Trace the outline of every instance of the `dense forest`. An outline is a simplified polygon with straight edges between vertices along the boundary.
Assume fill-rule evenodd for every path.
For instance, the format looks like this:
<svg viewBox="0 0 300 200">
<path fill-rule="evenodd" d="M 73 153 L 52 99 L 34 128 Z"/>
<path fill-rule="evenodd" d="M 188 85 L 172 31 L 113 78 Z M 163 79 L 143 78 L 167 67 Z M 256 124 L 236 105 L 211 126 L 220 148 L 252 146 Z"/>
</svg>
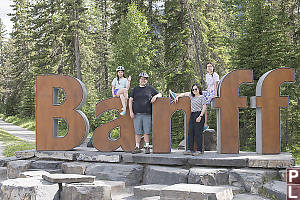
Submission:
<svg viewBox="0 0 300 200">
<path fill-rule="evenodd" d="M 133 77 L 131 88 L 138 84 L 138 72 L 145 71 L 150 75 L 149 82 L 167 97 L 169 88 L 177 92 L 189 91 L 192 84 L 198 82 L 205 89 L 203 78 L 206 72 L 206 62 L 215 63 L 217 73 L 221 76 L 235 69 L 252 69 L 254 76 L 254 84 L 240 86 L 240 95 L 249 97 L 255 95 L 255 87 L 259 77 L 269 70 L 281 67 L 296 68 L 296 82 L 292 84 L 282 84 L 281 95 L 289 95 L 289 107 L 281 109 L 282 151 L 296 151 L 300 146 L 300 111 L 299 107 L 300 99 L 299 85 L 300 69 L 300 0 L 275 0 L 271 1 L 255 0 L 112 0 L 12 0 L 13 11 L 10 15 L 13 22 L 13 29 L 9 36 L 0 18 L 0 113 L 31 118 L 35 117 L 35 75 L 40 74 L 64 74 L 76 77 L 84 82 L 87 88 L 88 94 L 83 110 L 89 120 L 92 132 L 100 124 L 116 116 L 116 113 L 110 113 L 99 119 L 95 118 L 95 103 L 111 97 L 111 82 L 116 75 L 115 68 L 119 65 L 125 66 L 125 74 Z M 255 109 L 240 109 L 240 146 L 242 150 L 255 150 Z M 176 146 L 183 138 L 183 113 L 179 111 L 172 116 L 172 144 Z M 208 115 L 210 128 L 216 128 L 216 111 L 210 107 Z"/>
</svg>

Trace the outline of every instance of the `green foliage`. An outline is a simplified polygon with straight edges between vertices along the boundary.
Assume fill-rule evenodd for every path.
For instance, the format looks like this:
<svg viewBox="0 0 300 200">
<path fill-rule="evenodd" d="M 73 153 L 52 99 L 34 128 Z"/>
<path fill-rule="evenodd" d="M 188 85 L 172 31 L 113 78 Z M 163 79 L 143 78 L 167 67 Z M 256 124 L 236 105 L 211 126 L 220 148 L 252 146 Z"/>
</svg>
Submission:
<svg viewBox="0 0 300 200">
<path fill-rule="evenodd" d="M 151 71 L 152 62 L 154 55 L 154 51 L 150 35 L 149 33 L 150 29 L 146 18 L 138 9 L 136 4 L 132 3 L 128 8 L 128 12 L 125 18 L 121 18 L 120 30 L 116 37 L 116 42 L 113 48 L 114 56 L 114 64 L 112 67 L 112 72 L 115 73 L 116 66 L 120 65 L 124 66 L 126 70 L 126 74 L 133 76 L 132 85 L 137 85 L 138 83 L 137 78 L 139 73 L 143 71 L 148 72 L 151 78 L 152 78 L 155 72 Z"/>
</svg>

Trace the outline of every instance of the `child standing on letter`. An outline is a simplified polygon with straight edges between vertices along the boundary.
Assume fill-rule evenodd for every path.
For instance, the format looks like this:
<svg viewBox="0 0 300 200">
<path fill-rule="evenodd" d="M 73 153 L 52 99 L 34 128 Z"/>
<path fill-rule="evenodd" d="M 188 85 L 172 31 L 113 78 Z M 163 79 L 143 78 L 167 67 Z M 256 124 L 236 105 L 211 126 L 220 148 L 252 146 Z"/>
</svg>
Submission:
<svg viewBox="0 0 300 200">
<path fill-rule="evenodd" d="M 217 95 L 217 88 L 219 80 L 219 76 L 215 71 L 215 67 L 212 63 L 208 63 L 206 67 L 207 71 L 207 73 L 205 77 L 205 82 L 206 80 L 207 87 L 206 91 L 203 91 L 203 95 L 205 99 L 207 105 L 209 105 L 213 98 L 215 98 Z M 207 110 L 205 113 L 205 121 L 203 131 L 204 131 L 210 127 L 207 124 Z"/>
</svg>

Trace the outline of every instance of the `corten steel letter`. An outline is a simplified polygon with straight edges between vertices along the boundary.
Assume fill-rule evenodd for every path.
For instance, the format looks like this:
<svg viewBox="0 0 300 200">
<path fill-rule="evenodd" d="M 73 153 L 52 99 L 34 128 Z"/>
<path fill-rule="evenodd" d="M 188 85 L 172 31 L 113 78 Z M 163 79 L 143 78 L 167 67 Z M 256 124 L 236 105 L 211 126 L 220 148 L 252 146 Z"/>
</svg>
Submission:
<svg viewBox="0 0 300 200">
<path fill-rule="evenodd" d="M 38 75 L 36 78 L 36 150 L 70 150 L 79 145 L 86 139 L 89 129 L 89 123 L 87 118 L 84 113 L 79 110 L 85 102 L 86 96 L 86 89 L 84 84 L 78 79 L 69 76 L 59 75 Z M 68 125 L 68 131 L 65 137 L 61 137 L 57 135 L 58 125 L 58 119 L 64 119 Z M 65 100 L 60 106 L 58 103 L 58 90 L 59 88 L 63 90 L 65 95 Z"/>
<path fill-rule="evenodd" d="M 92 138 L 93 144 L 95 148 L 101 151 L 105 151 L 107 152 L 115 150 L 121 146 L 124 151 L 133 151 L 135 147 L 135 136 L 133 122 L 128 111 L 125 115 L 120 117 L 107 123 L 96 128 Z M 105 111 L 116 109 L 122 107 L 120 98 L 110 98 L 100 102 L 96 104 L 96 117 L 100 117 Z M 111 140 L 109 136 L 110 131 L 119 126 L 120 128 L 120 138 L 116 140 Z"/>
<path fill-rule="evenodd" d="M 288 96 L 280 96 L 280 87 L 282 83 L 287 82 L 295 82 L 294 76 L 295 72 L 293 68 L 280 68 L 278 69 L 272 70 L 265 73 L 259 80 L 256 87 L 256 96 L 251 97 L 251 107 L 254 108 L 256 107 L 256 149 L 257 153 L 264 154 L 280 154 L 280 107 L 288 107 Z"/>
<path fill-rule="evenodd" d="M 171 139 L 170 135 L 171 129 L 170 130 L 171 122 L 171 117 L 175 111 L 179 110 L 183 110 L 185 113 L 185 133 L 187 133 L 188 129 L 188 124 L 191 112 L 190 98 L 188 97 L 183 97 L 176 103 L 174 103 L 170 104 L 170 98 L 157 98 L 157 99 L 153 104 L 152 121 L 153 119 L 153 129 L 152 133 L 153 133 L 152 137 L 153 145 L 153 153 L 170 153 L 171 145 L 170 141 Z"/>
<path fill-rule="evenodd" d="M 219 97 L 214 98 L 214 107 L 220 109 L 217 109 L 217 148 L 219 153 L 230 154 L 230 153 L 237 154 L 239 153 L 239 108 L 247 108 L 247 97 L 239 97 L 239 91 L 238 93 L 239 86 L 243 83 L 253 83 L 253 75 L 251 70 L 236 70 L 227 74 L 221 79 L 219 84 L 218 91 Z"/>
</svg>

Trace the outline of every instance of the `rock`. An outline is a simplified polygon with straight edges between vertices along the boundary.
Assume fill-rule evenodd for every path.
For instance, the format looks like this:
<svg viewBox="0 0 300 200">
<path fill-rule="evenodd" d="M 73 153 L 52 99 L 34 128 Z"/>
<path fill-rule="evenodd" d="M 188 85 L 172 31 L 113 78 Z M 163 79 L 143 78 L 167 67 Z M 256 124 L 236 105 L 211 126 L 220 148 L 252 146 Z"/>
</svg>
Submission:
<svg viewBox="0 0 300 200">
<path fill-rule="evenodd" d="M 142 180 L 143 170 L 143 166 L 141 165 L 134 164 L 126 165 L 122 164 L 102 163 L 98 163 L 96 164 L 92 164 L 87 166 L 86 171 L 86 175 L 91 175 L 96 176 L 96 180 L 105 180 L 120 181 L 124 181 L 126 185 L 127 186 L 140 184 Z"/>
<path fill-rule="evenodd" d="M 267 198 L 256 195 L 250 194 L 237 194 L 239 195 L 235 195 L 233 198 L 233 200 L 269 200 L 271 199 L 267 199 Z"/>
<path fill-rule="evenodd" d="M 193 166 L 194 165 L 204 166 L 221 167 L 247 167 L 248 165 L 248 157 L 246 156 L 241 156 L 238 154 L 220 154 L 214 151 L 211 151 L 207 152 L 203 152 L 205 153 L 198 156 L 185 156 L 188 157 L 188 163 Z"/>
<path fill-rule="evenodd" d="M 84 175 L 86 170 L 86 168 L 89 164 L 90 163 L 78 162 L 70 162 L 68 163 L 63 163 L 62 165 L 62 169 L 63 173 L 70 174 L 79 174 Z"/>
<path fill-rule="evenodd" d="M 68 160 L 73 161 L 71 160 L 76 160 L 79 153 L 78 152 L 66 151 L 36 151 L 35 154 L 36 157 L 40 159 L 55 159 L 64 160 Z"/>
<path fill-rule="evenodd" d="M 146 185 L 136 186 L 133 188 L 134 194 L 135 197 L 142 198 L 146 197 L 159 196 L 160 194 L 160 192 L 163 188 L 169 186 L 167 185 L 151 184 L 150 185 Z"/>
<path fill-rule="evenodd" d="M 227 169 L 223 168 L 216 168 L 199 167 L 195 168 L 191 168 L 188 177 L 188 183 L 191 184 L 198 184 L 211 186 L 216 185 L 228 185 L 229 183 L 229 173 Z"/>
<path fill-rule="evenodd" d="M 20 159 L 24 159 L 31 158 L 35 156 L 35 150 L 25 150 L 23 151 L 17 151 L 15 152 L 15 156 Z"/>
<path fill-rule="evenodd" d="M 89 144 L 91 140 L 91 137 L 86 137 L 86 139 L 82 142 L 83 143 L 78 146 L 87 147 L 94 147 L 92 146 L 88 146 L 91 144 Z"/>
<path fill-rule="evenodd" d="M 3 182 L 2 183 L 0 195 L 0 199 L 7 200 L 57 200 L 57 198 L 58 184 L 52 184 L 46 181 L 41 179 L 37 179 L 32 177 L 33 178 L 24 178 L 10 179 Z"/>
<path fill-rule="evenodd" d="M 263 187 L 266 191 L 268 194 L 273 195 L 279 200 L 286 200 L 287 192 L 287 186 L 286 182 L 280 181 L 279 181 L 273 180 L 275 181 L 271 181 L 263 185 Z"/>
<path fill-rule="evenodd" d="M 189 170 L 187 170 L 179 168 L 172 167 L 154 166 L 148 165 L 145 170 L 143 180 L 143 184 L 157 184 L 170 185 L 178 183 L 187 183 L 187 181 Z"/>
<path fill-rule="evenodd" d="M 118 193 L 122 192 L 125 188 L 125 182 L 121 181 L 115 181 L 101 180 L 97 180 L 94 182 L 98 182 L 98 183 L 103 185 L 107 185 L 111 187 L 111 193 Z"/>
<path fill-rule="evenodd" d="M 261 192 L 263 184 L 266 181 L 270 181 L 270 180 L 278 178 L 278 172 L 277 170 L 265 169 L 258 169 L 245 168 L 241 169 L 234 169 L 229 172 L 229 184 L 231 185 L 245 188 L 246 191 L 251 193 L 254 194 L 258 194 Z"/>
<path fill-rule="evenodd" d="M 221 185 L 224 187 L 231 189 L 234 196 L 235 195 L 240 194 L 245 192 L 244 188 L 234 186 L 226 185 Z"/>
<path fill-rule="evenodd" d="M 95 176 L 90 176 L 74 174 L 45 174 L 41 176 L 43 179 L 52 183 L 80 183 L 84 182 L 89 183 L 93 183 L 95 180 Z"/>
<path fill-rule="evenodd" d="M 150 197 L 148 197 L 141 199 L 144 200 L 160 200 L 160 196 L 154 196 Z"/>
<path fill-rule="evenodd" d="M 280 169 L 279 174 L 281 181 L 286 181 L 286 170 L 281 170 Z"/>
<path fill-rule="evenodd" d="M 111 187 L 107 185 L 99 183 L 100 182 L 96 182 L 92 183 L 80 183 L 66 184 L 63 188 L 61 194 L 61 200 L 107 200 L 111 200 Z"/>
<path fill-rule="evenodd" d="M 30 166 L 30 168 L 35 169 L 61 169 L 61 164 L 62 166 L 63 161 L 51 161 L 43 160 L 39 160 L 37 161 L 33 161 Z"/>
<path fill-rule="evenodd" d="M 0 182 L 5 181 L 3 180 L 7 180 L 8 176 L 7 175 L 7 168 L 5 167 L 0 167 Z"/>
<path fill-rule="evenodd" d="M 26 178 L 33 177 L 37 179 L 42 179 L 42 175 L 50 175 L 50 173 L 45 171 L 26 171 L 21 173 L 20 174 L 20 178 Z"/>
<path fill-rule="evenodd" d="M 98 162 L 102 162 L 117 163 L 121 162 L 121 156 L 118 154 L 109 153 L 96 151 L 97 152 L 91 151 L 81 151 L 77 158 L 78 161 L 83 161 L 92 162 L 90 161 Z"/>
<path fill-rule="evenodd" d="M 248 167 L 261 168 L 289 168 L 295 165 L 295 160 L 290 152 L 281 152 L 280 154 L 270 155 L 259 155 L 249 156 L 248 161 Z"/>
<path fill-rule="evenodd" d="M 185 138 L 184 140 L 181 141 L 178 146 L 177 149 L 181 150 L 185 150 L 186 142 Z"/>
<path fill-rule="evenodd" d="M 15 156 L 12 157 L 9 157 L 0 159 L 0 167 L 6 167 L 8 162 L 20 160 Z"/>
<path fill-rule="evenodd" d="M 206 129 L 208 130 L 204 131 L 204 145 L 205 151 L 216 151 L 217 149 L 217 135 L 215 130 L 213 129 Z"/>
<path fill-rule="evenodd" d="M 28 170 L 32 161 L 26 160 L 19 160 L 15 161 L 12 161 L 7 164 L 7 174 L 8 178 L 12 179 L 15 178 L 19 178 L 20 174 L 20 173 L 24 172 Z"/>
<path fill-rule="evenodd" d="M 208 130 L 204 131 L 204 147 L 205 151 L 216 151 L 217 149 L 217 135 L 215 130 L 213 129 L 206 129 Z M 186 141 L 184 138 L 179 144 L 177 148 L 181 150 L 185 150 L 186 142 Z"/>
<path fill-rule="evenodd" d="M 185 156 L 178 154 L 179 155 L 169 154 L 138 154 L 124 153 L 126 154 L 122 154 L 123 160 L 125 162 L 131 163 L 132 162 L 140 164 L 149 164 L 153 165 L 157 164 L 162 165 L 170 165 L 172 166 L 177 165 L 181 166 L 186 164 L 188 158 Z"/>
<path fill-rule="evenodd" d="M 225 187 L 219 186 L 207 186 L 195 184 L 176 184 L 163 188 L 161 191 L 160 196 L 160 200 L 170 200 L 179 199 L 200 200 L 205 200 L 209 199 L 222 200 L 230 200 L 233 198 L 233 194 L 231 190 L 231 189 Z"/>
</svg>

